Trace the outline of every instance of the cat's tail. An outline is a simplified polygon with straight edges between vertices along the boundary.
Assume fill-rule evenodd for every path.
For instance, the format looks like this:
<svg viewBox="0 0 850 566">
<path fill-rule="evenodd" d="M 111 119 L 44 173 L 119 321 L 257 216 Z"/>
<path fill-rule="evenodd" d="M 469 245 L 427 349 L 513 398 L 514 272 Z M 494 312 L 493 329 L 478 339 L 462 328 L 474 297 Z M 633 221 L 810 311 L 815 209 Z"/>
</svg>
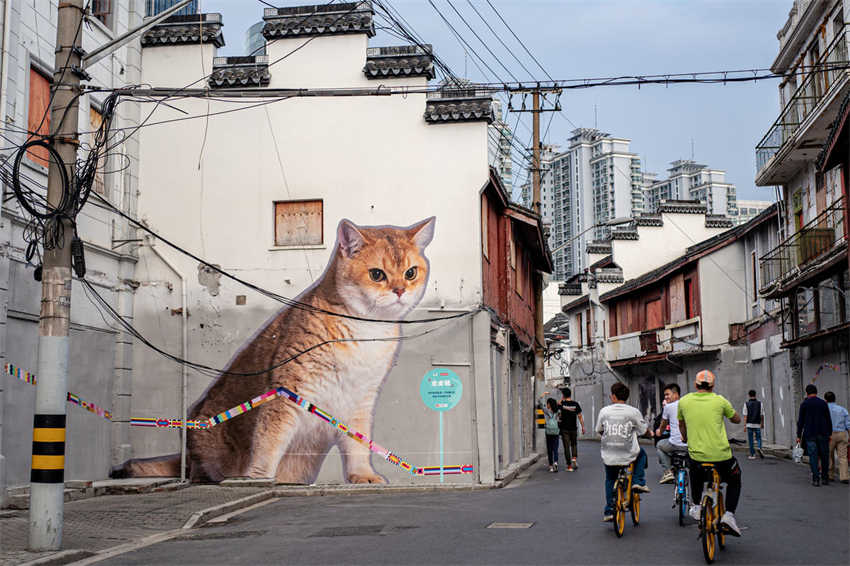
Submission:
<svg viewBox="0 0 850 566">
<path fill-rule="evenodd" d="M 175 477 L 180 476 L 180 454 L 172 454 L 167 456 L 139 459 L 132 459 L 127 461 L 120 465 L 113 468 L 110 474 L 111 478 L 115 479 L 139 477 Z"/>
</svg>

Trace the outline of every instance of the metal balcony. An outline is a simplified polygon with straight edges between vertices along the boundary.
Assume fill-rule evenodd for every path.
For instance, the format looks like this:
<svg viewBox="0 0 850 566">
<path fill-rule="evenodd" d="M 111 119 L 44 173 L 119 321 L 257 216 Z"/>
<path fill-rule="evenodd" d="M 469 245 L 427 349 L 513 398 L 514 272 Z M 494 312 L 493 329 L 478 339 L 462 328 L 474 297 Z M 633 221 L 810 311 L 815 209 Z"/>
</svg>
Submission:
<svg viewBox="0 0 850 566">
<path fill-rule="evenodd" d="M 839 249 L 844 249 L 846 243 L 844 205 L 844 197 L 837 200 L 812 220 L 772 250 L 760 258 L 760 295 L 773 296 L 797 276 L 824 259 L 831 256 Z"/>
<path fill-rule="evenodd" d="M 848 82 L 848 31 L 846 26 L 834 39 L 818 62 L 816 67 L 808 73 L 783 109 L 780 115 L 756 147 L 756 157 L 757 169 L 756 184 L 760 186 L 780 184 L 785 180 L 768 170 L 774 168 L 777 154 L 784 153 L 797 144 L 800 151 L 806 153 L 786 161 L 796 161 L 807 155 L 813 160 L 818 148 L 826 137 L 832 118 L 824 112 L 831 101 L 835 100 L 839 92 L 844 90 Z M 816 139 L 810 140 L 802 140 L 801 135 L 813 127 L 817 126 Z M 786 162 L 785 155 L 781 155 L 780 159 Z"/>
</svg>

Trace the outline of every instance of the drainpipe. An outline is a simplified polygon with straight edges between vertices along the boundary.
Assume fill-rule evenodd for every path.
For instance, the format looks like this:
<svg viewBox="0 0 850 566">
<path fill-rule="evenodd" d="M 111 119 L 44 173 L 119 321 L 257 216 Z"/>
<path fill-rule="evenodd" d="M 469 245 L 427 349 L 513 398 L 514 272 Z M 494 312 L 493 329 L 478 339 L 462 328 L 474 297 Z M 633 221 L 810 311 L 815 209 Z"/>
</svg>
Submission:
<svg viewBox="0 0 850 566">
<path fill-rule="evenodd" d="M 180 271 L 154 247 L 152 241 L 148 241 L 147 244 L 151 251 L 180 278 L 181 284 L 181 308 L 182 330 L 182 349 L 181 349 L 183 360 L 187 359 L 188 351 L 188 337 L 187 286 L 186 279 Z M 188 369 L 186 364 L 181 364 L 181 381 L 182 385 L 181 402 L 181 416 L 183 425 L 181 429 L 180 476 L 181 481 L 186 481 L 187 427 L 186 429 L 187 411 L 188 387 Z"/>
</svg>

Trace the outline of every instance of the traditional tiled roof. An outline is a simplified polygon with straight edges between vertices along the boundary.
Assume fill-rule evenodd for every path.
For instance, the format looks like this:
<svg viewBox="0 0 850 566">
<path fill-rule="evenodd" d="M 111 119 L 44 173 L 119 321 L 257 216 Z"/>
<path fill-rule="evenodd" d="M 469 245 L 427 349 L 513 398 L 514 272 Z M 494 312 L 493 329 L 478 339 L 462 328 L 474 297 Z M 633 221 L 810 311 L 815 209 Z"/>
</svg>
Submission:
<svg viewBox="0 0 850 566">
<path fill-rule="evenodd" d="M 692 200 L 662 200 L 658 208 L 658 213 L 675 213 L 698 214 L 705 214 L 707 210 L 706 205 L 700 201 Z"/>
<path fill-rule="evenodd" d="M 431 45 L 427 44 L 420 46 L 396 46 L 368 48 L 366 65 L 363 70 L 367 78 L 374 79 L 398 77 L 423 76 L 433 80 L 435 73 Z"/>
<path fill-rule="evenodd" d="M 617 267 L 612 268 L 605 268 L 597 269 L 594 275 L 597 282 L 602 283 L 612 283 L 619 284 L 624 282 L 624 277 L 622 269 Z"/>
<path fill-rule="evenodd" d="M 638 232 L 636 230 L 628 229 L 620 229 L 612 231 L 611 236 L 611 240 L 638 240 L 639 238 Z"/>
<path fill-rule="evenodd" d="M 210 86 L 220 88 L 250 86 L 264 86 L 269 84 L 270 80 L 268 57 L 263 55 L 255 56 L 219 57 L 213 58 L 213 69 L 209 79 Z"/>
<path fill-rule="evenodd" d="M 425 118 L 426 122 L 433 123 L 474 121 L 484 121 L 491 123 L 495 120 L 492 108 L 492 98 L 488 96 L 480 96 L 472 89 L 457 89 L 453 88 L 429 93 L 426 103 Z"/>
<path fill-rule="evenodd" d="M 365 33 L 370 37 L 375 35 L 372 4 L 368 1 L 275 8 L 265 8 L 263 19 L 265 23 L 262 33 L 266 39 L 273 39 L 306 36 L 347 34 L 352 33 Z"/>
<path fill-rule="evenodd" d="M 577 296 L 582 294 L 582 288 L 581 284 L 565 283 L 560 283 L 558 290 L 558 294 L 562 296 Z"/>
<path fill-rule="evenodd" d="M 635 224 L 638 226 L 648 226 L 659 227 L 663 226 L 663 222 L 662 218 L 660 214 L 640 214 L 635 219 Z"/>
<path fill-rule="evenodd" d="M 589 242 L 586 246 L 586 252 L 589 254 L 612 254 L 612 246 L 610 241 L 606 240 L 604 241 L 595 241 Z"/>
<path fill-rule="evenodd" d="M 732 220 L 724 215 L 706 215 L 705 224 L 706 228 L 731 228 L 735 225 Z"/>
<path fill-rule="evenodd" d="M 209 13 L 207 14 L 177 15 L 169 17 L 145 31 L 141 38 L 141 44 L 145 47 L 186 44 L 211 43 L 220 48 L 225 45 L 221 29 L 222 25 L 221 13 Z"/>
</svg>

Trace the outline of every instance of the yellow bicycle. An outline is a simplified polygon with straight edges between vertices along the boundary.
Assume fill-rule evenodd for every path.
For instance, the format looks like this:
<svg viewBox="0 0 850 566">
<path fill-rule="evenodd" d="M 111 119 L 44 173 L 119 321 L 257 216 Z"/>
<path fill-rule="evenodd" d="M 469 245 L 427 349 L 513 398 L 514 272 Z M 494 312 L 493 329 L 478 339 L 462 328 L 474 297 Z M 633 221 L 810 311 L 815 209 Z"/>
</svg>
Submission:
<svg viewBox="0 0 850 566">
<path fill-rule="evenodd" d="M 700 537 L 704 556 L 706 563 L 710 564 L 714 562 L 718 547 L 722 550 L 725 546 L 725 534 L 721 526 L 720 521 L 725 511 L 723 493 L 721 489 L 720 475 L 712 463 L 701 463 L 702 467 L 711 471 L 711 480 L 705 484 L 701 502 L 702 506 L 699 524 Z"/>
<path fill-rule="evenodd" d="M 635 464 L 633 461 L 627 466 L 620 467 L 614 487 L 615 495 L 614 517 L 613 524 L 617 537 L 622 537 L 624 531 L 626 510 L 631 512 L 632 521 L 634 526 L 638 526 L 640 518 L 640 494 L 632 491 L 632 482 Z"/>
</svg>

